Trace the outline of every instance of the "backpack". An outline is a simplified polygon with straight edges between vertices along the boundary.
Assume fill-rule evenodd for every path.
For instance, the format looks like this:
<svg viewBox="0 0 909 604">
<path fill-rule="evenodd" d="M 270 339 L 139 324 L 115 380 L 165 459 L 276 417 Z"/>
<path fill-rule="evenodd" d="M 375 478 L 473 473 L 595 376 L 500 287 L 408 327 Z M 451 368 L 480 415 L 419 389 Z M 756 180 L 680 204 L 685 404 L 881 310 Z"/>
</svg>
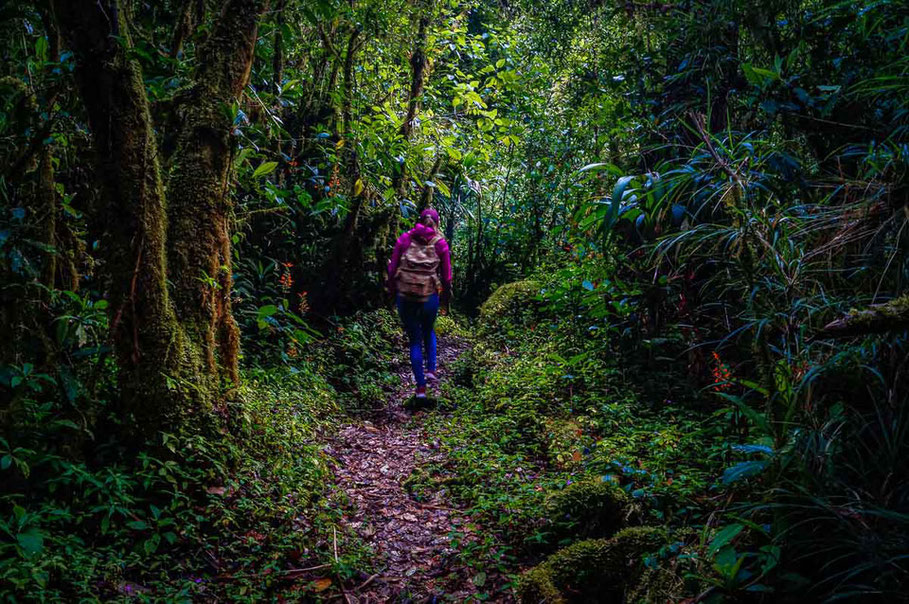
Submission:
<svg viewBox="0 0 909 604">
<path fill-rule="evenodd" d="M 395 275 L 395 280 L 397 291 L 407 298 L 419 301 L 425 301 L 433 294 L 438 293 L 440 282 L 437 273 L 440 261 L 434 245 L 443 237 L 437 234 L 429 241 L 424 244 L 413 238 L 401 257 L 399 266 Z"/>
</svg>

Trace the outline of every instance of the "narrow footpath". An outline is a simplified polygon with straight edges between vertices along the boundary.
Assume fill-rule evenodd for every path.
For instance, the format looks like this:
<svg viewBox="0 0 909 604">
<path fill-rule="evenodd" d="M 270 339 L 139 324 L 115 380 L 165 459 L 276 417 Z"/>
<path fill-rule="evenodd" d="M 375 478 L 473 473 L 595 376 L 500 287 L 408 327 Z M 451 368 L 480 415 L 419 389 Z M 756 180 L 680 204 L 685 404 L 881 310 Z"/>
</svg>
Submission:
<svg viewBox="0 0 909 604">
<path fill-rule="evenodd" d="M 345 596 L 348 603 L 411 602 L 417 603 L 486 601 L 497 602 L 513 601 L 500 590 L 507 580 L 493 569 L 470 569 L 458 555 L 457 545 L 477 541 L 479 528 L 470 517 L 447 500 L 444 492 L 438 492 L 426 501 L 417 501 L 406 489 L 405 482 L 418 467 L 445 460 L 439 442 L 426 433 L 424 426 L 425 412 L 408 412 L 404 407 L 412 392 L 409 365 L 397 369 L 402 383 L 386 408 L 342 427 L 330 442 L 326 452 L 333 458 L 337 489 L 345 496 L 351 512 L 345 515 L 346 528 L 359 535 L 375 552 L 375 573 L 352 591 L 348 589 Z M 446 379 L 450 365 L 467 344 L 454 338 L 439 338 L 439 379 Z"/>
</svg>

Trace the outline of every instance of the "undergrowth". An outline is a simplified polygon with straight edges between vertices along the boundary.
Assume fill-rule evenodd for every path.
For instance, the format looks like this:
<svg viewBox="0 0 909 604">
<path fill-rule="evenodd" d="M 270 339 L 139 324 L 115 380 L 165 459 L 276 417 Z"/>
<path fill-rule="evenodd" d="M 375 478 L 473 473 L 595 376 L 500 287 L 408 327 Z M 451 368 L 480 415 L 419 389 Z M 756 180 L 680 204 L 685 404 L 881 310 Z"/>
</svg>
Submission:
<svg viewBox="0 0 909 604">
<path fill-rule="evenodd" d="M 371 325 L 362 321 L 324 344 L 319 354 L 349 361 L 334 364 L 338 389 L 323 377 L 324 361 L 301 359 L 291 367 L 246 369 L 242 388 L 226 413 L 229 419 L 222 433 L 159 434 L 137 453 L 112 436 L 89 433 L 49 404 L 40 402 L 53 377 L 34 373 L 14 383 L 19 394 L 12 412 L 31 421 L 21 422 L 0 440 L 0 457 L 4 486 L 0 501 L 0 577 L 5 601 L 111 599 L 138 597 L 145 600 L 229 599 L 255 601 L 267 594 L 297 598 L 316 597 L 332 583 L 332 577 L 347 579 L 357 570 L 370 567 L 367 550 L 356 538 L 336 528 L 340 512 L 329 505 L 326 495 L 330 477 L 318 434 L 335 426 L 343 400 L 377 390 L 387 373 L 363 371 L 352 383 L 342 377 L 364 361 L 361 352 L 376 344 L 361 340 Z M 321 571 L 299 574 L 296 570 L 321 566 Z M 60 443 L 56 449 L 40 446 L 48 442 Z"/>
</svg>

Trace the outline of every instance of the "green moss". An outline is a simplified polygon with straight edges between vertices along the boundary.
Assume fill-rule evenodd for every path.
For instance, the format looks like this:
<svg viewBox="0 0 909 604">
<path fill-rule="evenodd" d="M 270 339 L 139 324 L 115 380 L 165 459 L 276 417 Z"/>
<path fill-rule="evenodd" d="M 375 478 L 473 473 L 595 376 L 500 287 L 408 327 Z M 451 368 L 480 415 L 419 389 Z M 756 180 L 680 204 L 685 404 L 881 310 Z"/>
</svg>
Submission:
<svg viewBox="0 0 909 604">
<path fill-rule="evenodd" d="M 625 591 L 628 586 L 636 583 L 643 572 L 642 557 L 649 552 L 657 550 L 668 541 L 668 532 L 662 527 L 634 527 L 623 529 L 610 539 L 590 539 L 577 542 L 553 554 L 540 565 L 524 573 L 515 586 L 520 602 L 553 602 L 576 601 L 616 602 L 626 601 Z"/>
<path fill-rule="evenodd" d="M 872 306 L 871 308 L 863 310 L 851 310 L 846 319 L 852 329 L 872 328 L 877 327 L 879 323 L 891 321 L 898 324 L 905 323 L 909 318 L 909 294 L 892 300 L 886 303 Z"/>
<path fill-rule="evenodd" d="M 539 566 L 529 570 L 520 576 L 515 584 L 515 591 L 518 597 L 518 601 L 528 604 L 538 604 L 543 601 L 548 604 L 559 603 L 566 601 L 553 583 L 549 569 L 544 566 Z"/>
<path fill-rule="evenodd" d="M 524 280 L 504 285 L 495 290 L 486 301 L 480 306 L 478 329 L 479 334 L 500 341 L 513 342 L 528 329 L 532 329 L 537 316 L 538 305 L 536 299 L 541 287 L 538 282 L 531 280 Z"/>
<path fill-rule="evenodd" d="M 533 280 L 523 280 L 499 286 L 480 307 L 480 318 L 484 321 L 494 321 L 507 315 L 515 313 L 525 308 L 534 300 L 540 289 L 540 284 Z"/>
<path fill-rule="evenodd" d="M 644 554 L 655 551 L 669 542 L 669 533 L 664 527 L 644 526 L 626 527 L 615 534 L 612 539 L 615 547 L 627 558 L 639 558 Z"/>
<path fill-rule="evenodd" d="M 560 538 L 567 536 L 596 537 L 607 537 L 613 535 L 624 525 L 631 501 L 628 495 L 619 487 L 613 483 L 599 480 L 590 480 L 574 483 L 550 496 L 545 505 L 546 516 L 551 520 L 554 534 Z"/>
<path fill-rule="evenodd" d="M 592 590 L 599 588 L 603 584 L 613 582 L 622 569 L 617 566 L 618 561 L 611 540 L 603 539 L 592 539 L 577 542 L 560 550 L 548 558 L 544 565 L 548 568 L 554 584 L 563 588 L 569 586 L 577 589 Z"/>
<path fill-rule="evenodd" d="M 684 583 L 678 573 L 668 568 L 658 567 L 660 568 L 646 568 L 641 572 L 637 581 L 626 590 L 625 601 L 631 603 L 662 604 L 666 602 L 675 602 L 683 600 L 683 593 Z"/>
<path fill-rule="evenodd" d="M 548 604 L 566 602 L 553 583 L 551 575 L 548 568 L 542 566 L 531 569 L 520 576 L 515 585 L 515 590 L 520 602 L 529 604 L 550 603 Z"/>
<path fill-rule="evenodd" d="M 481 341 L 465 350 L 452 365 L 453 382 L 459 386 L 470 387 L 477 386 L 478 378 L 495 367 L 500 355 Z"/>
</svg>

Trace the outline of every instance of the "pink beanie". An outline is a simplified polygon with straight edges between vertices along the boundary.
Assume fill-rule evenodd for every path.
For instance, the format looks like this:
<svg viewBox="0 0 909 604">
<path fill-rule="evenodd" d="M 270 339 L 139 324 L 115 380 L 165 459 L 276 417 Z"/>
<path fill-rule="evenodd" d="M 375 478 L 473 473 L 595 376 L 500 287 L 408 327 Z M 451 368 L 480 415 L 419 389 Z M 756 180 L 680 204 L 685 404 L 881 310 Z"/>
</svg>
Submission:
<svg viewBox="0 0 909 604">
<path fill-rule="evenodd" d="M 426 216 L 430 217 L 436 225 L 439 225 L 440 220 L 439 219 L 439 214 L 435 209 L 431 208 L 427 208 L 421 212 L 420 217 L 420 221 L 421 223 Z"/>
</svg>

